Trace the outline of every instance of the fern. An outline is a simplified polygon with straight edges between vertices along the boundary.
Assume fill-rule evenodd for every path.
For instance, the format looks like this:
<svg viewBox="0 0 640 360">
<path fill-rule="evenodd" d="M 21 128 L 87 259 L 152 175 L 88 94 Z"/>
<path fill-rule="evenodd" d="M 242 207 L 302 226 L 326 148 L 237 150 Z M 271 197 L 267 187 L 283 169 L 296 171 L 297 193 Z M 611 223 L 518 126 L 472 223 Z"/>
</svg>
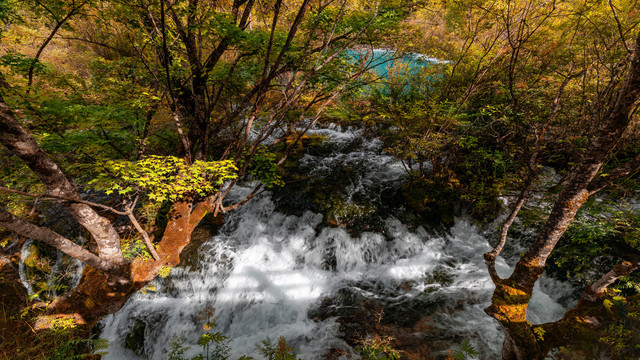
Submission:
<svg viewBox="0 0 640 360">
<path fill-rule="evenodd" d="M 475 358 L 480 355 L 480 352 L 475 349 L 465 338 L 459 345 L 459 349 L 453 353 L 453 358 L 456 360 L 464 360 L 471 359 Z"/>
<path fill-rule="evenodd" d="M 76 339 L 78 338 L 68 340 L 56 349 L 49 359 L 50 360 L 70 360 L 91 359 L 95 358 L 95 355 L 103 356 L 107 355 L 106 349 L 108 348 L 110 342 L 106 339 Z"/>
</svg>

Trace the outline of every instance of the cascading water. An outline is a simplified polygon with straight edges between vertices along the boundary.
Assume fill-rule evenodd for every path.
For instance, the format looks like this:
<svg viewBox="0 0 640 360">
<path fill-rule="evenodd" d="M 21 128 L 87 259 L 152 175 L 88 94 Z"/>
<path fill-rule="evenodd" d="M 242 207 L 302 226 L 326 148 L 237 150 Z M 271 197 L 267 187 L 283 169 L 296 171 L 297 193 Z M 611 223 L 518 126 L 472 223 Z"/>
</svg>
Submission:
<svg viewBox="0 0 640 360">
<path fill-rule="evenodd" d="M 342 227 L 327 225 L 327 216 L 317 212 L 318 207 L 306 206 L 308 199 L 295 194 L 266 193 L 228 215 L 218 234 L 200 246 L 197 260 L 173 269 L 169 277 L 156 279 L 152 284 L 154 291 L 139 292 L 117 313 L 103 320 L 101 337 L 110 340 L 107 359 L 165 359 L 171 337 L 177 334 L 190 349 L 184 356 L 190 359 L 202 350 L 196 343 L 203 330 L 200 314 L 208 303 L 216 309 L 217 328 L 230 338 L 232 359 L 246 354 L 260 358 L 255 345 L 262 339 L 283 336 L 303 359 L 324 359 L 330 349 L 341 349 L 346 359 L 354 353 L 343 339 L 337 317 L 351 313 L 365 301 L 374 302 L 384 310 L 384 318 L 411 329 L 412 335 L 425 344 L 433 343 L 435 359 L 465 338 L 487 359 L 497 358 L 503 337 L 497 324 L 482 311 L 489 303 L 493 288 L 481 255 L 490 249 L 488 242 L 472 224 L 459 218 L 447 233 L 439 234 L 420 225 L 402 205 L 388 199 L 388 195 L 398 190 L 404 175 L 401 166 L 382 151 L 380 142 L 361 139 L 360 133 L 329 129 L 311 131 L 313 135 L 326 138 L 322 146 L 333 150 L 316 156 L 310 151 L 299 160 L 299 166 L 320 184 L 333 185 L 340 179 L 344 184 L 341 196 L 349 210 L 338 214 L 344 219 L 361 213 L 369 223 L 363 231 L 351 232 Z M 535 323 L 557 320 L 566 310 L 537 286 L 531 304 L 528 319 Z M 240 199 L 251 191 L 251 186 L 234 188 L 232 197 Z M 563 285 L 548 279 L 541 288 L 555 292 Z M 496 266 L 502 275 L 509 274 L 509 267 L 501 258 Z M 418 320 L 427 325 L 417 332 L 415 325 Z M 132 340 L 136 330 L 140 338 Z"/>
</svg>

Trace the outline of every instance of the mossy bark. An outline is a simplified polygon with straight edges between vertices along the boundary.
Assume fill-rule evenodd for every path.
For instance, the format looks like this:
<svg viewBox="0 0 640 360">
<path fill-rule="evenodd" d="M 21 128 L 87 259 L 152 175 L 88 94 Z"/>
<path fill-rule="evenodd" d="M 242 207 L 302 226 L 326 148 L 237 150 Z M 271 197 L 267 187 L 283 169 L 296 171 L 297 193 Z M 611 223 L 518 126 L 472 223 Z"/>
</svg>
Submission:
<svg viewBox="0 0 640 360">
<path fill-rule="evenodd" d="M 526 311 L 535 284 L 544 270 L 545 264 L 558 242 L 572 222 L 577 212 L 590 196 L 602 188 L 603 175 L 598 176 L 601 168 L 629 126 L 632 118 L 631 112 L 640 98 L 640 34 L 638 34 L 628 74 L 618 93 L 617 98 L 612 102 L 581 161 L 571 169 L 569 180 L 564 185 L 539 235 L 516 265 L 512 275 L 507 279 L 500 279 L 495 272 L 495 258 L 500 251 L 495 251 L 484 255 L 492 278 L 496 286 L 491 304 L 485 311 L 499 322 L 505 334 L 505 340 L 503 348 L 503 359 L 513 360 L 543 359 L 552 348 L 578 342 L 581 336 L 600 329 L 602 325 L 608 321 L 606 314 L 599 313 L 596 306 L 604 297 L 604 289 L 618 276 L 616 271 L 610 278 L 600 281 L 602 290 L 593 294 L 589 286 L 577 307 L 567 313 L 561 321 L 536 327 L 526 322 Z M 552 332 L 553 336 L 543 336 L 546 331 Z M 630 265 L 628 269 L 639 267 Z"/>
<path fill-rule="evenodd" d="M 497 283 L 492 299 L 492 303 L 485 311 L 499 322 L 504 333 L 505 337 L 502 354 L 503 360 L 525 360 L 544 359 L 541 349 L 532 326 L 526 319 L 527 306 L 531 296 L 531 292 L 520 288 L 508 280 L 502 280 Z"/>
</svg>

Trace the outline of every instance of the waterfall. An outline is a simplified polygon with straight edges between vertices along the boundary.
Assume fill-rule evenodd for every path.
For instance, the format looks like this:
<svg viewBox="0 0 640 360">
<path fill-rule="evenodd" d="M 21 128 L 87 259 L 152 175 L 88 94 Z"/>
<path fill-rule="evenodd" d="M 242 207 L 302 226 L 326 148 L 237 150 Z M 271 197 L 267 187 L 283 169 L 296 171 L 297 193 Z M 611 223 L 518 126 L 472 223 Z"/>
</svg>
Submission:
<svg viewBox="0 0 640 360">
<path fill-rule="evenodd" d="M 178 334 L 191 349 L 184 355 L 187 359 L 198 354 L 201 349 L 196 343 L 202 331 L 202 321 L 197 315 L 209 304 L 216 308 L 217 328 L 230 338 L 232 359 L 247 354 L 261 359 L 254 345 L 267 337 L 275 339 L 283 335 L 303 360 L 324 359 L 329 349 L 343 349 L 347 355 L 354 353 L 341 337 L 336 315 L 358 305 L 352 299 L 370 299 L 384 305 L 385 314 L 403 321 L 424 318 L 429 320 L 430 329 L 423 342 L 440 342 L 440 349 L 454 348 L 464 338 L 488 359 L 497 358 L 502 344 L 502 334 L 497 323 L 482 311 L 490 302 L 493 286 L 481 256 L 491 248 L 487 240 L 470 221 L 459 218 L 448 232 L 436 231 L 404 218 L 408 211 L 401 206 L 384 206 L 390 189 L 402 182 L 404 174 L 400 164 L 383 152 L 381 142 L 362 139 L 360 132 L 335 128 L 312 130 L 311 135 L 325 136 L 324 146 L 332 149 L 330 154 L 314 155 L 308 152 L 299 161 L 311 177 L 326 179 L 336 167 L 356 168 L 356 176 L 345 181 L 344 200 L 360 206 L 364 200 L 386 210 L 379 212 L 374 229 L 355 233 L 344 228 L 325 225 L 323 214 L 309 210 L 287 211 L 287 206 L 273 193 L 265 193 L 229 214 L 217 235 L 205 242 L 199 249 L 197 260 L 173 269 L 169 277 L 155 279 L 147 291 L 137 293 L 119 312 L 103 319 L 101 336 L 111 341 L 106 359 L 165 359 L 171 337 Z M 558 320 L 566 310 L 549 295 L 561 291 L 563 284 L 550 280 L 535 288 L 528 317 L 534 323 Z M 126 347 L 127 336 L 138 324 L 143 324 L 144 344 L 137 355 Z M 251 183 L 234 188 L 230 197 L 241 199 L 252 190 Z M 501 275 L 508 275 L 512 269 L 499 257 L 497 267 Z"/>
</svg>

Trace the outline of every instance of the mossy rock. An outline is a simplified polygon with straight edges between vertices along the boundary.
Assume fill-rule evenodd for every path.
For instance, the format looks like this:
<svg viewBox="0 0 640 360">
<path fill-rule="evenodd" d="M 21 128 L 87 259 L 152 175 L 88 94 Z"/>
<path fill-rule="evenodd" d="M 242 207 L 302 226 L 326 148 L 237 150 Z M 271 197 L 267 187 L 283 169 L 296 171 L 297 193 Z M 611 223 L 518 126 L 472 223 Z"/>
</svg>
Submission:
<svg viewBox="0 0 640 360">
<path fill-rule="evenodd" d="M 330 124 L 337 124 L 341 126 L 360 126 L 363 122 L 361 115 L 352 112 L 346 109 L 334 107 L 325 111 L 320 121 L 321 123 Z"/>
<path fill-rule="evenodd" d="M 55 258 L 48 254 L 46 247 L 41 244 L 34 244 L 29 245 L 29 255 L 23 260 L 25 273 L 27 281 L 31 284 L 33 291 L 43 296 L 50 290 L 51 290 L 48 283 L 50 274 L 52 269 L 51 264 L 55 263 Z"/>
<path fill-rule="evenodd" d="M 32 268 L 40 272 L 47 273 L 51 271 L 51 267 L 48 260 L 42 256 L 40 248 L 34 244 L 29 245 L 29 254 L 25 260 L 24 258 L 24 263 L 28 268 Z"/>
<path fill-rule="evenodd" d="M 445 266 L 439 265 L 430 273 L 426 274 L 426 282 L 433 284 L 438 284 L 444 287 L 450 286 L 453 282 L 454 276 Z"/>
<path fill-rule="evenodd" d="M 125 338 L 125 348 L 129 349 L 139 356 L 143 356 L 145 347 L 145 338 L 146 322 L 137 319 L 133 327 L 127 334 Z"/>
<path fill-rule="evenodd" d="M 312 148 L 321 149 L 327 138 L 325 135 L 312 134 L 308 135 L 305 134 L 295 143 L 283 165 L 286 168 L 293 168 L 297 166 L 298 162 L 303 156 L 305 152 Z M 300 134 L 294 133 L 280 142 L 274 145 L 270 150 L 275 153 L 277 159 L 281 158 L 284 154 L 285 150 L 292 145 L 299 135 Z"/>
<path fill-rule="evenodd" d="M 369 228 L 366 225 L 376 211 L 375 207 L 365 204 L 358 204 L 351 201 L 347 201 L 339 196 L 331 195 L 328 200 L 325 196 L 316 197 L 320 206 L 324 209 L 325 217 L 325 223 L 332 226 L 337 226 L 350 228 L 356 226 Z"/>
</svg>

